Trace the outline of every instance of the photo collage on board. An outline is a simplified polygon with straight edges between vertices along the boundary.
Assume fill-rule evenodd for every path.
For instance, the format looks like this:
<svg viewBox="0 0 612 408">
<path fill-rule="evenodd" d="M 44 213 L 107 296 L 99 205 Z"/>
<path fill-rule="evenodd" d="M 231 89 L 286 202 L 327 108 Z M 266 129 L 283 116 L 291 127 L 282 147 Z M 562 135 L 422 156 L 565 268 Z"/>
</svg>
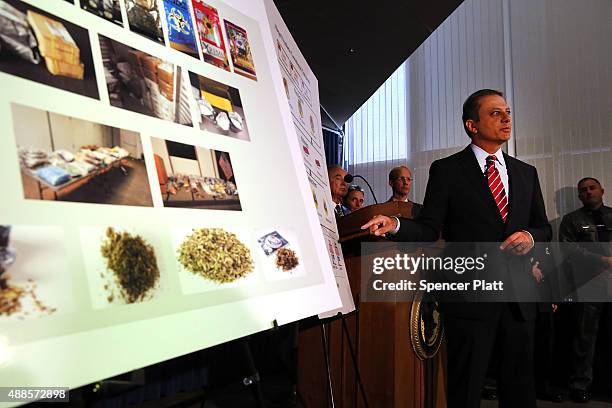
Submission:
<svg viewBox="0 0 612 408">
<path fill-rule="evenodd" d="M 99 101 L 104 109 L 120 109 L 134 116 L 135 125 L 146 116 L 172 123 L 180 137 L 166 138 L 128 126 L 120 127 L 90 119 L 77 108 L 68 115 L 55 112 L 52 106 L 42 109 L 14 102 L 9 105 L 22 198 L 32 203 L 78 203 L 95 214 L 95 205 L 141 207 L 190 210 L 242 211 L 237 155 L 230 150 L 203 146 L 180 135 L 213 134 L 248 142 L 254 137 L 249 130 L 244 101 L 238 88 L 179 66 L 173 59 L 135 48 L 139 38 L 203 61 L 219 71 L 258 81 L 248 32 L 238 24 L 223 19 L 223 12 L 201 0 L 63 0 L 62 8 L 73 6 L 75 11 L 117 30 L 126 30 L 125 37 L 113 38 L 43 10 L 19 0 L 0 0 L 0 72 Z M 80 239 L 92 304 L 95 309 L 155 300 L 170 292 L 169 273 L 178 271 L 183 294 L 251 284 L 259 279 L 276 281 L 305 276 L 297 235 L 289 229 L 257 230 L 201 225 L 196 228 L 178 228 L 169 231 L 174 259 L 164 259 L 164 241 L 153 227 L 139 225 L 80 225 Z M 21 319 L 75 311 L 68 297 L 57 295 L 72 290 L 69 274 L 43 274 L 43 270 L 66 271 L 65 229 L 59 226 L 0 225 L 0 319 Z M 148 261 L 130 265 L 126 256 Z M 99 93 L 98 77 L 107 91 Z M 94 55 L 102 60 L 94 63 Z"/>
</svg>

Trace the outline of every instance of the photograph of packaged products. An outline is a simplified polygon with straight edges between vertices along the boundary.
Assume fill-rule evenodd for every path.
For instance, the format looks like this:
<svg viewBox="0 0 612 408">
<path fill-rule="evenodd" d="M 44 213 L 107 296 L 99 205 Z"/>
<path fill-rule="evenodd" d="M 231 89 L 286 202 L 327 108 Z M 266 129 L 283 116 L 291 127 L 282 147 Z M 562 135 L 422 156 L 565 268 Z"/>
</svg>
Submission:
<svg viewBox="0 0 612 408">
<path fill-rule="evenodd" d="M 78 26 L 17 0 L 0 0 L 0 71 L 95 99 L 99 99 L 88 31 Z"/>
<path fill-rule="evenodd" d="M 191 114 L 188 97 L 189 93 L 189 86 L 180 68 L 169 62 L 165 61 L 106 37 L 100 35 L 99 39 L 104 67 L 104 71 L 111 105 L 138 113 L 181 124 L 188 126 L 192 126 Z"/>
<path fill-rule="evenodd" d="M 235 88 L 194 73 L 189 72 L 189 77 L 191 85 L 191 94 L 195 100 L 194 104 L 197 108 L 199 124 L 200 129 L 227 136 L 243 140 L 250 141 L 250 137 L 239 91 Z"/>
<path fill-rule="evenodd" d="M 0 225 L 0 325 L 4 322 L 37 318 L 73 311 L 71 278 L 67 272 L 66 266 L 64 244 L 64 232 L 60 227 L 48 226 Z"/>
<path fill-rule="evenodd" d="M 164 44 L 164 38 L 162 28 L 161 15 L 156 0 L 125 0 L 128 23 L 130 30 L 159 43 Z"/>
<path fill-rule="evenodd" d="M 192 0 L 192 4 L 194 12 L 195 21 L 200 41 L 204 61 L 223 69 L 229 71 L 230 67 L 224 37 L 222 31 L 221 22 L 217 10 L 202 0 Z"/>
<path fill-rule="evenodd" d="M 257 80 L 254 61 L 252 56 L 251 49 L 246 30 L 226 20 L 224 21 L 225 27 L 228 38 L 229 47 L 233 65 L 234 67 L 234 72 L 241 75 L 254 80 Z"/>
<path fill-rule="evenodd" d="M 169 289 L 168 278 L 163 257 L 163 253 L 158 229 L 141 226 L 82 226 L 80 230 L 80 239 L 84 261 L 84 267 L 88 281 L 92 305 L 95 309 L 104 308 L 114 305 L 138 304 L 162 297 Z"/>
<path fill-rule="evenodd" d="M 189 4 L 191 0 L 161 0 L 163 1 L 168 31 L 169 46 L 174 49 L 199 59 L 199 55 L 196 40 L 194 25 L 191 17 Z"/>
<path fill-rule="evenodd" d="M 20 105 L 13 104 L 12 108 L 16 143 L 17 147 L 24 195 L 25 199 L 64 201 L 120 205 L 153 206 L 140 137 L 138 133 Z"/>
<path fill-rule="evenodd" d="M 79 0 L 80 2 L 81 8 L 89 12 L 107 20 L 120 26 L 123 26 L 122 14 L 121 13 L 121 8 L 119 0 Z"/>
<path fill-rule="evenodd" d="M 284 280 L 304 276 L 306 272 L 304 268 L 300 250 L 297 241 L 297 237 L 292 231 L 283 229 L 279 230 L 267 229 L 269 230 L 259 230 L 255 233 L 257 240 L 258 248 L 256 252 L 262 266 L 264 277 L 269 281 L 273 281 Z"/>
<path fill-rule="evenodd" d="M 156 138 L 151 138 L 155 162 L 163 203 L 165 207 L 229 210 L 242 210 L 234 173 L 230 157 L 228 153 Z"/>
</svg>

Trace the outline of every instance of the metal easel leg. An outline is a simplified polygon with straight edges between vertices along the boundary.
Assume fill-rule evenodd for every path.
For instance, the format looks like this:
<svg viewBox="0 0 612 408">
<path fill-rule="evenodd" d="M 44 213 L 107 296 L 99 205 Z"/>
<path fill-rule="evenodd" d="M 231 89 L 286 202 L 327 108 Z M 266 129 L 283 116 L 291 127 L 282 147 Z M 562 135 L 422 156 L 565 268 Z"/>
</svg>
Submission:
<svg viewBox="0 0 612 408">
<path fill-rule="evenodd" d="M 325 322 L 320 324 L 321 329 L 322 339 L 324 354 L 326 370 L 327 380 L 327 385 L 329 394 L 328 394 L 331 405 L 332 408 L 335 408 L 334 396 L 333 391 L 333 386 L 331 376 L 330 361 L 328 351 L 328 343 L 326 331 L 325 326 Z"/>
</svg>

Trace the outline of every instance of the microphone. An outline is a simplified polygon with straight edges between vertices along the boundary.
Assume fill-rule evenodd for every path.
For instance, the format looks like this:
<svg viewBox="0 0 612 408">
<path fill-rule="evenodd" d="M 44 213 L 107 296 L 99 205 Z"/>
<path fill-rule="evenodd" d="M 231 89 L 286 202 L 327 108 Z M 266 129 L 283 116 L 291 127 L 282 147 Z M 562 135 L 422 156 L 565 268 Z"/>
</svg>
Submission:
<svg viewBox="0 0 612 408">
<path fill-rule="evenodd" d="M 347 173 L 344 178 L 344 182 L 351 183 L 354 179 L 355 178 L 359 178 L 363 180 L 365 182 L 369 189 L 371 193 L 376 204 L 378 204 L 378 202 L 371 186 L 367 180 L 363 177 L 359 175 L 352 175 Z"/>
</svg>

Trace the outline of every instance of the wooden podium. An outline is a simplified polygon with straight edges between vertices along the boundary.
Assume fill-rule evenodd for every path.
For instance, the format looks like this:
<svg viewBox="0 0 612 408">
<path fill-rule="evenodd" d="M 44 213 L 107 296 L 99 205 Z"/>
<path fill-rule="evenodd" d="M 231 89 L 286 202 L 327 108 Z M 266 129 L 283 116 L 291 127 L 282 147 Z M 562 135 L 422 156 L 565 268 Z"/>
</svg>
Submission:
<svg viewBox="0 0 612 408">
<path fill-rule="evenodd" d="M 418 320 L 419 302 L 361 302 L 361 243 L 365 241 L 385 240 L 361 231 L 360 226 L 377 214 L 411 217 L 412 203 L 391 202 L 365 207 L 337 220 L 349 280 L 357 311 L 349 316 L 337 319 L 321 325 L 312 322 L 312 327 L 300 331 L 298 354 L 298 405 L 310 408 L 331 407 L 330 396 L 322 337 L 323 329 L 327 339 L 331 383 L 335 406 L 345 408 L 366 407 L 357 382 L 356 372 L 350 350 L 352 345 L 369 407 L 398 408 L 442 408 L 446 406 L 444 364 L 444 346 L 438 352 L 436 347 L 431 358 L 425 358 L 418 345 L 422 323 Z M 391 256 L 397 251 L 389 250 L 388 244 L 385 250 L 375 256 Z"/>
</svg>

